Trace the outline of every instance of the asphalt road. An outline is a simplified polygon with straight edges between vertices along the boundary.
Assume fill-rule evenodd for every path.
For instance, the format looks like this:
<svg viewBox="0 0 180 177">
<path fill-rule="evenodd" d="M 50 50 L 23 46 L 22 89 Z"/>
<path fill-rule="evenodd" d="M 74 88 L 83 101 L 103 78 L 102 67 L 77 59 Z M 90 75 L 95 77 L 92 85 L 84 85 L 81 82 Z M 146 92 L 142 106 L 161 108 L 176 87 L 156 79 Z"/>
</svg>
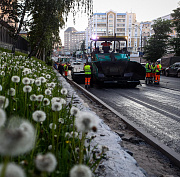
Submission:
<svg viewBox="0 0 180 177">
<path fill-rule="evenodd" d="M 142 86 L 138 86 L 133 89 L 128 88 L 106 87 L 100 88 L 95 86 L 94 88 L 90 88 L 89 91 L 101 99 L 107 104 L 114 108 L 117 111 L 139 126 L 144 128 L 145 132 L 146 131 L 177 152 L 180 153 L 180 78 L 162 76 L 160 85 L 145 85 L 143 80 L 142 82 Z"/>
</svg>

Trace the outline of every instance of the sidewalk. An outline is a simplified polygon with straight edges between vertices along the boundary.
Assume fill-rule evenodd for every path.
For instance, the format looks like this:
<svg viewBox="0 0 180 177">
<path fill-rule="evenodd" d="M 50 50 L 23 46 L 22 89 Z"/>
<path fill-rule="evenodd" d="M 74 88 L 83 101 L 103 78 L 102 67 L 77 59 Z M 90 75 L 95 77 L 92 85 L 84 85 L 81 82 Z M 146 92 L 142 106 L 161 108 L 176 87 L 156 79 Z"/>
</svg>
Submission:
<svg viewBox="0 0 180 177">
<path fill-rule="evenodd" d="M 121 147 L 119 143 L 122 139 L 108 127 L 103 121 L 103 120 L 98 117 L 99 121 L 99 125 L 98 130 L 96 133 L 89 133 L 88 136 L 96 135 L 92 142 L 92 146 L 93 146 L 98 144 L 103 146 L 107 146 L 109 150 L 105 153 L 107 154 L 106 159 L 103 159 L 99 169 L 96 171 L 99 177 L 145 177 L 144 170 L 139 167 L 135 159 L 130 155 Z M 57 73 L 58 79 L 63 86 L 65 88 L 68 90 L 67 103 L 71 102 L 71 99 L 73 95 L 73 105 L 78 107 L 81 110 L 86 111 L 90 111 L 92 112 L 88 106 L 77 94 L 68 82 L 56 71 L 55 72 Z"/>
</svg>

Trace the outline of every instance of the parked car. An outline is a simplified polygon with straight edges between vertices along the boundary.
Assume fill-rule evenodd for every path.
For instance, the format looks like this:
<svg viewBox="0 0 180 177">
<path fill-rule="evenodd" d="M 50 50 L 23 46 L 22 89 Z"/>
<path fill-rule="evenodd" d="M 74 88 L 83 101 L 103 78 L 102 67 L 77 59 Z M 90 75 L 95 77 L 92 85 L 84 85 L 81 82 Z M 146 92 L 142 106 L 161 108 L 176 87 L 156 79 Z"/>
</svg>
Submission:
<svg viewBox="0 0 180 177">
<path fill-rule="evenodd" d="M 171 65 L 165 69 L 165 75 L 168 76 L 176 76 L 180 78 L 180 62 L 178 62 L 174 63 L 173 65 Z"/>
</svg>

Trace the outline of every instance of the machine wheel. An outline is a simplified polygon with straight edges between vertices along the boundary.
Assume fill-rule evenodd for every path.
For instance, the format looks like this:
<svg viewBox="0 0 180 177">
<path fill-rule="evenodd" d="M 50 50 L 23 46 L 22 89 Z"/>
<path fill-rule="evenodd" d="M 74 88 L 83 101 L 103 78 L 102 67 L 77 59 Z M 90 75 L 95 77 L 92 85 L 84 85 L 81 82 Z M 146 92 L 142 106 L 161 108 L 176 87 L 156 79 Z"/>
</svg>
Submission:
<svg viewBox="0 0 180 177">
<path fill-rule="evenodd" d="M 169 75 L 168 71 L 166 71 L 165 74 L 166 77 L 170 76 Z"/>
</svg>

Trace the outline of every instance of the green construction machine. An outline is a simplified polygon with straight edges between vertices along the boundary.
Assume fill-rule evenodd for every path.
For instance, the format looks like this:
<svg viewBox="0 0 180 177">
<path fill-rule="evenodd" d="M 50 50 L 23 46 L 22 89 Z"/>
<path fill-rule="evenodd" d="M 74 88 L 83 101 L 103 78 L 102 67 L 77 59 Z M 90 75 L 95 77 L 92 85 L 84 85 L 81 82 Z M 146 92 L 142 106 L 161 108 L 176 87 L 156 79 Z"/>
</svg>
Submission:
<svg viewBox="0 0 180 177">
<path fill-rule="evenodd" d="M 129 52 L 128 54 L 127 47 L 127 41 L 126 37 L 118 36 L 93 36 L 91 39 L 91 58 L 92 72 L 92 76 L 91 83 L 106 84 L 112 83 L 119 84 L 132 87 L 135 87 L 140 84 L 140 80 L 144 80 L 145 78 L 146 72 L 144 67 L 139 63 L 134 61 L 130 61 Z"/>
</svg>

